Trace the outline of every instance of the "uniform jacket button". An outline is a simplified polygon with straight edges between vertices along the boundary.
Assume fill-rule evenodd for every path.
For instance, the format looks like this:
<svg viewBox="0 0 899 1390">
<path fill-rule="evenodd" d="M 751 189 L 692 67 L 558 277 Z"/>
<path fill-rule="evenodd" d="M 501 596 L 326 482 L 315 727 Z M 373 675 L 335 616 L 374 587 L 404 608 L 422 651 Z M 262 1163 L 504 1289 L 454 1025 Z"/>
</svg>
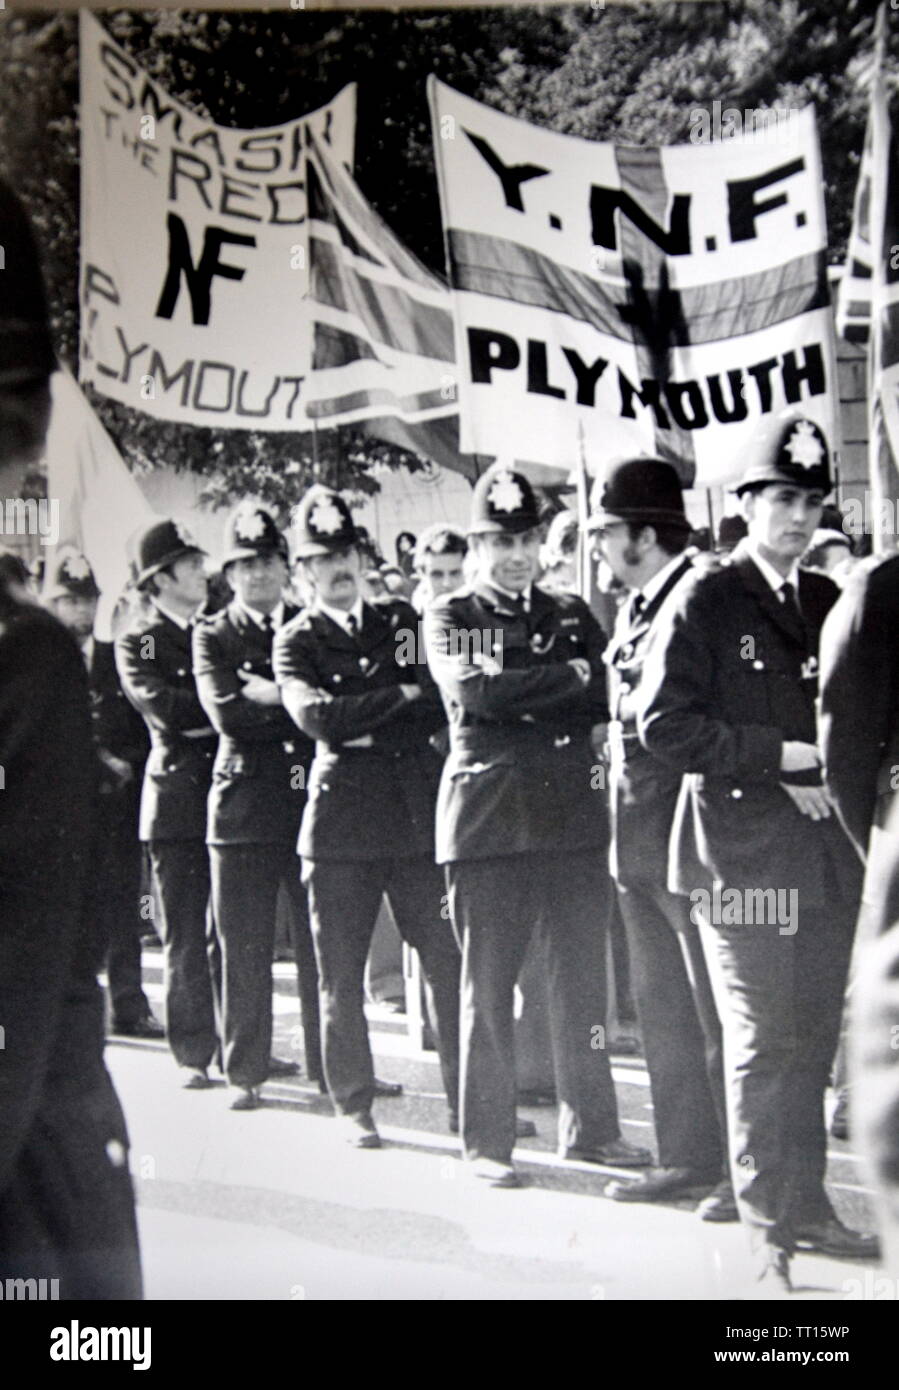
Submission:
<svg viewBox="0 0 899 1390">
<path fill-rule="evenodd" d="M 737 799 L 742 798 L 743 792 L 741 788 L 733 788 L 730 793 L 732 798 Z"/>
<path fill-rule="evenodd" d="M 188 674 L 186 668 L 178 668 L 176 673 L 179 677 L 183 677 Z"/>
<path fill-rule="evenodd" d="M 764 670 L 764 662 L 758 659 L 757 659 L 752 662 L 753 669 L 758 670 Z"/>
<path fill-rule="evenodd" d="M 295 751 L 295 747 L 294 743 L 289 741 L 285 741 L 282 746 L 283 746 L 283 751 L 288 754 L 293 754 Z"/>
</svg>

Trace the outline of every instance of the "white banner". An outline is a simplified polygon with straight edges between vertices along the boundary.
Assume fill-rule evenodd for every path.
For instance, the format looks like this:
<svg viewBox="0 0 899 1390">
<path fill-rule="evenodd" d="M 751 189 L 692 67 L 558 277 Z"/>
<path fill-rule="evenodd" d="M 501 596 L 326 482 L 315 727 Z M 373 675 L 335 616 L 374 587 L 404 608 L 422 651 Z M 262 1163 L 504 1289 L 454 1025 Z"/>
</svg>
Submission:
<svg viewBox="0 0 899 1390">
<path fill-rule="evenodd" d="M 826 239 L 820 159 L 812 109 L 783 113 L 763 129 L 726 140 L 667 147 L 622 147 L 558 134 L 495 112 L 431 78 L 429 84 L 440 191 L 456 314 L 463 450 L 571 467 L 579 455 L 581 429 L 590 472 L 602 472 L 614 457 L 651 451 L 680 461 L 684 484 L 710 486 L 734 480 L 784 408 L 796 407 L 818 422 L 835 448 L 835 369 L 826 267 Z"/>
<path fill-rule="evenodd" d="M 346 86 L 326 107 L 282 125 L 250 131 L 219 126 L 199 117 L 171 97 L 114 42 L 91 14 L 81 11 L 81 378 L 106 396 L 165 420 L 204 426 L 293 431 L 310 428 L 304 409 L 304 385 L 310 369 L 311 335 L 307 306 L 308 264 L 305 152 L 308 130 L 347 168 L 353 165 L 356 86 Z"/>
</svg>

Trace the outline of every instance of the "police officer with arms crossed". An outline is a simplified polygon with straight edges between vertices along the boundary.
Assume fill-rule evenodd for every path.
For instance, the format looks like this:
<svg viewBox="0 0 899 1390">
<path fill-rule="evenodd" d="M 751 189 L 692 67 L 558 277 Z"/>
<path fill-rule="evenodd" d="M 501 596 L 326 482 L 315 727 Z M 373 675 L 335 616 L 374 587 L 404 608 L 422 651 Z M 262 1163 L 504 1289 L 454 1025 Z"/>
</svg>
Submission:
<svg viewBox="0 0 899 1390">
<path fill-rule="evenodd" d="M 799 1247 L 855 1258 L 876 1254 L 876 1241 L 841 1224 L 825 1191 L 826 1147 L 824 1097 L 838 1037 L 860 882 L 858 860 L 832 811 L 821 780 L 815 725 L 818 639 L 822 623 L 839 592 L 829 578 L 798 569 L 831 486 L 826 442 L 818 426 L 804 418 L 787 418 L 736 487 L 749 532 L 724 567 L 683 579 L 659 616 L 637 700 L 640 736 L 650 754 L 687 776 L 673 830 L 678 890 L 691 895 L 723 1027 L 731 1170 L 741 1218 L 751 1231 L 762 1295 L 790 1290 L 790 1257 Z"/>
<path fill-rule="evenodd" d="M 208 794 L 217 737 L 199 701 L 191 665 L 191 625 L 207 594 L 204 554 L 181 524 L 167 519 L 143 528 L 136 538 L 135 587 L 148 597 L 149 612 L 137 616 L 116 644 L 116 660 L 125 695 L 144 717 L 152 739 L 141 798 L 140 838 L 148 843 L 161 912 L 160 929 L 164 947 L 167 1039 L 189 1090 L 210 1086 L 207 1070 L 218 1050 L 213 991 L 218 989 L 219 958 L 209 910 L 210 878 L 205 838 Z"/>
<path fill-rule="evenodd" d="M 436 693 L 423 697 L 421 679 L 428 676 L 416 664 L 418 617 L 406 601 L 391 598 L 369 604 L 361 599 L 359 537 L 347 504 L 337 492 L 315 486 L 302 501 L 295 517 L 296 557 L 314 598 L 310 608 L 277 632 L 272 663 L 285 708 L 302 731 L 317 742 L 299 840 L 319 972 L 324 1066 L 328 1088 L 349 1143 L 364 1149 L 381 1146 L 371 1111 L 377 1093 L 363 1005 L 364 968 L 382 896 L 386 892 L 401 937 L 418 952 L 428 987 L 451 1123 L 456 1124 L 458 1079 L 459 957 L 450 925 L 441 915 L 443 883 L 433 858 L 433 820 L 440 761 L 428 740 L 444 723 Z"/>
<path fill-rule="evenodd" d="M 611 867 L 627 932 L 634 996 L 640 1020 L 652 1096 L 660 1163 L 632 1183 L 613 1182 L 607 1194 L 620 1201 L 651 1201 L 715 1187 L 700 1209 L 703 1219 L 721 1221 L 738 1219 L 726 1161 L 727 1141 L 720 1026 L 698 934 L 688 900 L 667 890 L 669 836 L 681 781 L 679 772 L 647 753 L 637 738 L 636 703 L 648 644 L 661 607 L 693 569 L 685 552 L 690 532 L 678 476 L 672 464 L 650 457 L 619 462 L 597 489 L 598 497 L 589 524 L 597 554 L 629 591 L 605 655 L 610 676 L 610 801 L 612 821 Z"/>
<path fill-rule="evenodd" d="M 222 1030 L 225 1074 L 237 1091 L 231 1109 L 250 1110 L 259 1106 L 259 1088 L 268 1076 L 295 1073 L 294 1064 L 272 1057 L 272 961 L 279 885 L 283 884 L 289 897 L 296 950 L 308 1075 L 321 1078 L 317 980 L 305 892 L 300 882 L 296 843 L 313 749 L 311 741 L 299 733 L 282 705 L 279 689 L 272 676 L 271 652 L 274 635 L 300 611 L 281 597 L 288 580 L 287 544 L 270 513 L 261 506 L 241 505 L 227 521 L 222 567 L 235 598 L 228 607 L 195 627 L 193 639 L 194 673 L 202 706 L 220 736 L 208 805 L 208 830 L 213 916 L 222 958 Z"/>
<path fill-rule="evenodd" d="M 100 591 L 87 558 L 75 550 L 64 548 L 54 557 L 42 597 L 79 643 L 89 675 L 94 742 L 99 761 L 97 858 L 92 883 L 92 908 L 107 951 L 106 964 L 113 1033 L 159 1039 L 165 1031 L 153 1016 L 142 986 L 139 901 L 141 889 L 141 848 L 138 836 L 140 785 L 149 745 L 144 721 L 125 697 L 116 671 L 113 644 L 93 636 Z"/>
<path fill-rule="evenodd" d="M 592 788 L 591 729 L 608 717 L 602 652 L 605 638 L 585 602 L 572 595 L 548 595 L 535 585 L 540 544 L 537 501 L 526 476 L 494 466 L 475 485 L 469 534 L 476 571 L 470 586 L 431 606 L 425 616 L 428 661 L 448 711 L 451 750 L 443 771 L 437 819 L 437 859 L 445 866 L 453 924 L 463 950 L 461 1077 L 462 1134 L 472 1176 L 501 1187 L 519 1185 L 513 1162 L 516 1081 L 513 1036 L 513 990 L 534 931 L 546 941 L 554 1070 L 559 1104 L 560 1155 L 624 1167 L 648 1165 L 651 1156 L 620 1139 L 616 1100 L 604 1041 L 606 1002 L 604 935 L 608 905 L 607 832 L 601 796 Z"/>
</svg>

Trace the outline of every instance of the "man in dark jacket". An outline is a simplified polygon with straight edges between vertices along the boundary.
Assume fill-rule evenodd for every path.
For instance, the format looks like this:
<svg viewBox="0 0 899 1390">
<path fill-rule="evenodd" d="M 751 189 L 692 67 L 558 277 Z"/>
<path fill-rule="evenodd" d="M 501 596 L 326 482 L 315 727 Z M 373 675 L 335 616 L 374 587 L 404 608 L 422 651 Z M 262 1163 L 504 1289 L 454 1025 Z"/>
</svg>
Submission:
<svg viewBox="0 0 899 1390">
<path fill-rule="evenodd" d="M 818 637 L 838 591 L 827 577 L 798 569 L 830 487 L 826 440 L 815 423 L 795 417 L 783 422 L 771 448 L 747 469 L 738 487 L 749 532 L 726 566 L 682 581 L 664 609 L 644 669 L 638 712 L 641 740 L 652 755 L 687 777 L 673 826 L 676 889 L 689 895 L 700 931 L 723 1027 L 732 1177 L 742 1219 L 751 1229 L 763 1291 L 790 1289 L 789 1260 L 797 1247 L 859 1258 L 876 1252 L 876 1241 L 849 1229 L 837 1219 L 824 1188 L 826 1145 L 823 1106 L 838 1035 L 860 883 L 858 864 L 822 786 L 815 725 Z"/>
<path fill-rule="evenodd" d="M 443 770 L 437 816 L 437 861 L 445 865 L 452 922 L 463 951 L 461 1074 L 462 1134 L 471 1174 L 493 1186 L 512 1187 L 519 1181 L 511 1159 L 515 1133 L 514 987 L 535 930 L 545 938 L 561 1156 L 621 1166 L 645 1166 L 651 1155 L 626 1144 L 619 1136 L 617 1106 L 605 1044 L 605 932 L 608 909 L 607 826 L 602 796 L 594 781 L 590 731 L 608 717 L 602 631 L 584 601 L 573 595 L 549 595 L 535 585 L 540 543 L 536 497 L 524 475 L 496 467 L 479 478 L 473 497 L 470 537 L 477 573 L 470 586 L 433 604 L 424 615 L 429 668 L 443 696 L 449 722 L 450 752 Z"/>
<path fill-rule="evenodd" d="M 194 619 L 206 596 L 204 554 L 184 528 L 170 519 L 146 526 L 136 539 L 136 588 L 147 596 L 148 608 L 116 642 L 116 659 L 123 690 L 147 723 L 151 741 L 141 797 L 140 838 L 148 843 L 161 912 L 160 926 L 165 952 L 167 1038 L 188 1089 L 202 1089 L 210 1084 L 207 1070 L 218 1050 L 213 994 L 218 984 L 218 953 L 209 910 L 209 867 L 205 840 L 207 803 L 217 736 L 200 704 L 192 671 L 191 634 Z"/>
<path fill-rule="evenodd" d="M 299 840 L 319 972 L 324 1066 L 330 1095 L 343 1122 L 348 1142 L 369 1149 L 381 1144 L 371 1111 L 376 1089 L 363 1005 L 364 968 L 382 896 L 386 893 L 400 934 L 418 952 L 427 985 L 452 1126 L 456 1121 L 458 1080 L 459 959 L 449 922 L 441 916 L 442 879 L 433 859 L 433 816 L 440 762 L 428 739 L 444 722 L 438 699 L 424 697 L 418 653 L 418 616 L 409 604 L 396 598 L 368 604 L 361 599 L 359 537 L 347 505 L 338 493 L 316 486 L 305 496 L 295 519 L 296 555 L 315 598 L 310 608 L 277 633 L 272 663 L 285 707 L 299 728 L 317 742 Z"/>
<path fill-rule="evenodd" d="M 720 1025 L 697 929 L 687 900 L 667 888 L 669 838 L 681 781 L 679 772 L 645 752 L 637 735 L 636 712 L 644 663 L 658 614 L 693 569 L 686 550 L 690 530 L 678 475 L 670 463 L 648 457 L 621 461 L 601 484 L 589 526 L 601 555 L 615 576 L 630 591 L 604 656 L 610 673 L 610 800 L 612 819 L 611 863 L 627 933 L 634 995 L 640 1021 L 651 1090 L 660 1163 L 633 1182 L 614 1182 L 607 1193 L 618 1201 L 652 1201 L 713 1187 L 700 1209 L 704 1220 L 737 1220 L 728 1168 Z"/>
<path fill-rule="evenodd" d="M 201 704 L 220 737 L 209 799 L 207 836 L 210 858 L 213 915 L 222 957 L 222 1024 L 225 1073 L 237 1092 L 231 1108 L 245 1111 L 259 1106 L 259 1086 L 272 1072 L 272 962 L 279 886 L 283 885 L 290 903 L 296 947 L 308 1074 L 320 1079 L 317 975 L 296 846 L 313 746 L 288 716 L 272 674 L 271 654 L 274 635 L 300 611 L 281 597 L 287 582 L 287 545 L 270 513 L 260 506 L 241 506 L 227 522 L 223 572 L 235 596 L 228 607 L 194 629 L 194 672 Z M 277 1069 L 283 1074 L 290 1064 L 280 1062 Z"/>
<path fill-rule="evenodd" d="M 859 1141 L 875 1176 L 889 1269 L 899 1279 L 899 556 L 870 562 L 849 577 L 844 592 L 829 614 L 822 633 L 820 727 L 825 773 L 839 816 L 866 866 L 851 1003 L 850 1049 L 853 1063 L 852 1105 Z"/>
</svg>

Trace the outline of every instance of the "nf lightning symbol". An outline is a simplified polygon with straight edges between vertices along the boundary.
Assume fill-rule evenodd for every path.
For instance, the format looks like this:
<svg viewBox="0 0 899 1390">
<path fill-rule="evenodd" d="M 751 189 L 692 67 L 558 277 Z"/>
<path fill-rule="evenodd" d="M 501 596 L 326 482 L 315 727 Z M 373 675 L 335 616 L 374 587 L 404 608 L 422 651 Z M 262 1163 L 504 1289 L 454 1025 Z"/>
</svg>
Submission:
<svg viewBox="0 0 899 1390">
<path fill-rule="evenodd" d="M 785 446 L 785 450 L 789 453 L 792 463 L 802 468 L 812 468 L 820 464 L 824 454 L 824 448 L 815 432 L 814 426 L 808 420 L 798 423 Z"/>
<path fill-rule="evenodd" d="M 193 536 L 189 530 L 183 523 L 176 521 L 174 524 L 176 533 L 182 544 L 189 547 L 195 547 L 196 543 Z"/>
<path fill-rule="evenodd" d="M 524 501 L 522 490 L 510 473 L 500 473 L 488 492 L 488 500 L 496 510 L 510 513 L 520 508 Z"/>
<path fill-rule="evenodd" d="M 327 498 L 312 508 L 309 517 L 309 526 L 312 531 L 328 535 L 332 535 L 340 531 L 344 524 L 344 519 L 340 511 L 331 499 Z"/>
</svg>

